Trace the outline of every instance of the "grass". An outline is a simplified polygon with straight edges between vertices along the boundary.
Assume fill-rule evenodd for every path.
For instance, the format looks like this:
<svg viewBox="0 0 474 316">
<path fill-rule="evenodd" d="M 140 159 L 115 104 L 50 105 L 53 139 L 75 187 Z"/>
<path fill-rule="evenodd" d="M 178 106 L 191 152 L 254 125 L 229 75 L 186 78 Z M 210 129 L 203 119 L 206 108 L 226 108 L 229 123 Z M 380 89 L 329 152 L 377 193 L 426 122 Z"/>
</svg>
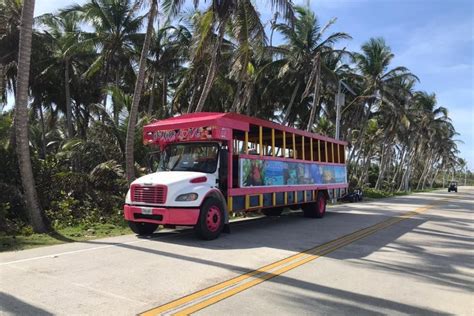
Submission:
<svg viewBox="0 0 474 316">
<path fill-rule="evenodd" d="M 101 238 L 121 235 L 130 234 L 131 230 L 126 226 L 110 224 L 93 224 L 95 225 L 85 226 L 81 225 L 73 227 L 69 227 L 61 228 L 52 233 L 46 234 L 30 234 L 8 235 L 4 233 L 0 233 L 0 252 L 21 250 L 43 246 L 67 243 Z"/>
</svg>

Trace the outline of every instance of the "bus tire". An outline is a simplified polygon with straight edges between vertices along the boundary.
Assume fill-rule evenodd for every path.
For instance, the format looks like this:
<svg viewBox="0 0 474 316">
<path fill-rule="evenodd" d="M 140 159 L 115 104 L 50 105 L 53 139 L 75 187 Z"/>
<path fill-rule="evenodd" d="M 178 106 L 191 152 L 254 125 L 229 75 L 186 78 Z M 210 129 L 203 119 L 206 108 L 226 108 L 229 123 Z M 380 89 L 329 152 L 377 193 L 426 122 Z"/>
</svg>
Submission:
<svg viewBox="0 0 474 316">
<path fill-rule="evenodd" d="M 264 215 L 269 216 L 279 216 L 281 215 L 283 211 L 283 207 L 272 207 L 274 208 L 270 208 L 262 209 L 261 211 Z"/>
<path fill-rule="evenodd" d="M 315 203 L 311 203 L 305 204 L 302 207 L 303 213 L 305 217 L 312 218 L 323 218 L 326 212 L 326 197 L 323 192 L 319 192 Z"/>
<path fill-rule="evenodd" d="M 220 200 L 214 197 L 210 197 L 205 200 L 202 205 L 200 209 L 200 213 L 199 217 L 198 222 L 194 228 L 196 233 L 199 238 L 206 240 L 211 240 L 217 238 L 221 233 L 224 227 L 225 221 L 224 208 Z"/>
<path fill-rule="evenodd" d="M 138 235 L 142 236 L 143 235 L 149 235 L 155 232 L 159 225 L 157 224 L 142 222 L 138 222 L 128 221 L 128 224 L 131 230 Z"/>
</svg>

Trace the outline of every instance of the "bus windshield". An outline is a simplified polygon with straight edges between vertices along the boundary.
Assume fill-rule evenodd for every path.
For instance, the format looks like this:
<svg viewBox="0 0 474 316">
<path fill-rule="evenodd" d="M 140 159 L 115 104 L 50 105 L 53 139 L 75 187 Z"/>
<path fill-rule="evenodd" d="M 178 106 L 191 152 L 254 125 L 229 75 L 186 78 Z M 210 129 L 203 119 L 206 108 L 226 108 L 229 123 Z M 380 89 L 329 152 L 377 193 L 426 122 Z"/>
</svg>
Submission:
<svg viewBox="0 0 474 316">
<path fill-rule="evenodd" d="M 162 154 L 161 160 L 157 171 L 192 171 L 208 173 L 214 173 L 217 168 L 217 162 L 219 147 L 217 143 L 180 143 L 176 144 L 172 144 L 166 147 Z"/>
</svg>

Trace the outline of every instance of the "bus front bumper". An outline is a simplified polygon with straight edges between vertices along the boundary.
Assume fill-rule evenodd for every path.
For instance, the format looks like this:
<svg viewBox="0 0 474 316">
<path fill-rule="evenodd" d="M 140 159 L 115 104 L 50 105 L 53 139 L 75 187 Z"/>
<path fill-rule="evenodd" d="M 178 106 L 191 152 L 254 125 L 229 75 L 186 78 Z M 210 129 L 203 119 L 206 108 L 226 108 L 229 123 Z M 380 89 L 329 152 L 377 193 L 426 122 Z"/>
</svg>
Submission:
<svg viewBox="0 0 474 316">
<path fill-rule="evenodd" d="M 197 208 L 165 208 L 149 207 L 128 205 L 124 204 L 124 216 L 127 221 L 141 222 L 156 223 L 154 224 L 193 226 L 197 224 L 200 210 Z"/>
</svg>

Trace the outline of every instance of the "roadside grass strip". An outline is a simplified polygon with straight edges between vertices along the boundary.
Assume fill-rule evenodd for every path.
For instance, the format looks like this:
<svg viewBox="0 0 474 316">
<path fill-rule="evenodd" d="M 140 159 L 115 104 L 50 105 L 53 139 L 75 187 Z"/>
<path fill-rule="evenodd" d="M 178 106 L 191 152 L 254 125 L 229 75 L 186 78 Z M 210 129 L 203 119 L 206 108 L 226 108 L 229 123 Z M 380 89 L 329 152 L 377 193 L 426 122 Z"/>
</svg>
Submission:
<svg viewBox="0 0 474 316">
<path fill-rule="evenodd" d="M 160 315 L 188 315 L 207 307 L 252 287 L 298 267 L 337 250 L 352 243 L 414 216 L 422 213 L 453 198 L 446 198 L 429 205 L 424 206 L 395 217 L 390 218 L 381 222 L 340 237 L 331 241 L 264 266 L 256 270 L 251 271 L 218 284 L 209 287 L 139 314 L 143 316 Z"/>
</svg>

